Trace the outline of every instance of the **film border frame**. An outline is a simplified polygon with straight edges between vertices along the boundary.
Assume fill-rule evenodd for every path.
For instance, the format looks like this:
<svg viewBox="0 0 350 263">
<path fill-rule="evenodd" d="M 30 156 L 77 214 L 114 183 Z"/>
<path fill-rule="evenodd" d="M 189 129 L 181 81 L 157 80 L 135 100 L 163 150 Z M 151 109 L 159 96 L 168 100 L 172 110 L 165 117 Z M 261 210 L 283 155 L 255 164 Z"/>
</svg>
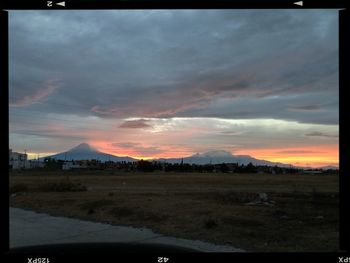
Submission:
<svg viewBox="0 0 350 263">
<path fill-rule="evenodd" d="M 255 0 L 249 1 L 245 0 L 231 1 L 227 0 L 209 1 L 191 1 L 169 0 L 165 1 L 131 0 L 85 0 L 66 0 L 67 5 L 63 8 L 59 6 L 54 6 L 50 8 L 45 5 L 47 1 L 32 0 L 28 1 L 22 0 L 6 0 L 1 3 L 0 17 L 1 35 L 1 80 L 2 88 L 2 111 L 3 128 L 7 139 L 2 150 L 3 156 L 3 167 L 7 166 L 8 162 L 9 134 L 9 91 L 8 64 L 9 58 L 8 51 L 9 47 L 8 40 L 8 11 L 15 10 L 78 10 L 101 9 L 220 9 L 339 9 L 339 15 L 339 135 L 339 240 L 340 253 L 322 253 L 322 260 L 328 259 L 335 263 L 335 256 L 349 256 L 346 252 L 350 252 L 350 215 L 346 211 L 350 203 L 350 181 L 349 177 L 350 167 L 346 157 L 350 155 L 349 147 L 347 148 L 350 129 L 346 114 L 347 104 L 347 89 L 349 82 L 350 55 L 348 48 L 350 44 L 349 37 L 350 17 L 346 2 L 342 0 L 334 1 L 304 1 L 304 7 L 296 6 L 293 1 L 271 1 Z M 275 253 L 236 253 L 232 255 L 216 253 L 215 254 L 195 255 L 197 259 L 201 259 L 224 260 L 236 259 L 240 262 L 260 259 L 266 257 L 274 263 L 281 260 L 294 262 L 306 256 L 311 258 L 318 257 L 319 253 Z M 1 228 L 2 236 L 1 241 L 2 254 L 8 254 L 9 248 L 9 188 L 9 176 L 7 172 L 7 176 L 2 176 L 1 189 L 2 201 L 5 207 L 1 214 L 3 218 Z M 133 255 L 139 260 L 145 261 L 149 259 L 153 262 L 157 262 L 154 255 L 146 258 Z M 172 255 L 177 260 L 185 260 L 194 256 Z M 63 2 L 58 0 L 52 2 Z M 59 257 L 59 262 L 63 259 Z"/>
</svg>

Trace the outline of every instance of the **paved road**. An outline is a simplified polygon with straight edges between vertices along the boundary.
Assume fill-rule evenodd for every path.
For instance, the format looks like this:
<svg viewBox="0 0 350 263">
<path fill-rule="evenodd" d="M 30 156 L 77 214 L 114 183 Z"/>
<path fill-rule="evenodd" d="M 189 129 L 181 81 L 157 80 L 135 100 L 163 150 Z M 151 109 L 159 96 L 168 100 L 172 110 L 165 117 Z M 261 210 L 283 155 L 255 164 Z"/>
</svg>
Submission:
<svg viewBox="0 0 350 263">
<path fill-rule="evenodd" d="M 30 211 L 17 208 L 10 208 L 10 248 L 26 246 L 49 244 L 68 243 L 97 242 L 114 242 L 149 243 L 159 243 L 169 245 L 174 245 L 194 249 L 205 252 L 245 252 L 243 250 L 229 246 L 222 246 L 200 241 L 183 239 L 166 236 L 154 233 L 152 230 L 144 228 L 137 228 L 121 226 L 113 226 L 108 224 L 98 223 L 62 217 L 55 217 L 47 214 Z"/>
</svg>

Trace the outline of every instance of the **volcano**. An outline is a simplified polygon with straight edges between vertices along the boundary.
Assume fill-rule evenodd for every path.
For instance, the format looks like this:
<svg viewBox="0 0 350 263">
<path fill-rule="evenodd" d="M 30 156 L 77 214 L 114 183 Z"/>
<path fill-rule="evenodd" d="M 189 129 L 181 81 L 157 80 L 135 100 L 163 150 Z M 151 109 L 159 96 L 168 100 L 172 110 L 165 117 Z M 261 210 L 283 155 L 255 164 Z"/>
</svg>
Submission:
<svg viewBox="0 0 350 263">
<path fill-rule="evenodd" d="M 291 165 L 287 164 L 262 160 L 257 159 L 248 155 L 234 155 L 229 152 L 221 150 L 216 150 L 203 153 L 197 153 L 193 155 L 187 157 L 179 158 L 167 158 L 153 159 L 153 161 L 157 161 L 171 163 L 184 163 L 201 165 L 210 164 L 233 163 L 237 163 L 240 165 L 246 165 L 250 163 L 254 165 L 278 166 L 281 167 L 291 167 Z M 139 160 L 131 157 L 125 156 L 117 156 L 101 152 L 87 143 L 81 143 L 75 147 L 65 152 L 60 153 L 46 157 L 40 158 L 42 161 L 46 158 L 50 158 L 58 160 L 64 160 L 68 161 L 77 160 L 98 160 L 104 162 L 108 161 L 119 162 L 135 162 Z"/>
<path fill-rule="evenodd" d="M 276 165 L 280 167 L 291 167 L 291 164 L 285 164 L 276 162 L 272 162 L 264 160 L 260 160 L 255 158 L 248 155 L 234 155 L 229 152 L 221 150 L 217 150 L 215 151 L 211 151 L 203 153 L 198 153 L 191 156 L 180 158 L 158 159 L 158 161 L 173 163 L 179 163 L 183 162 L 183 163 L 203 165 L 208 164 L 232 163 L 237 163 L 240 165 L 246 165 L 250 163 L 254 165 L 259 165 L 274 166 Z"/>
<path fill-rule="evenodd" d="M 98 160 L 104 162 L 108 161 L 121 162 L 125 161 L 128 162 L 133 162 L 138 160 L 127 156 L 122 156 L 122 157 L 109 154 L 98 151 L 98 150 L 86 143 L 82 143 L 77 146 L 65 152 L 60 153 L 42 158 L 41 159 L 49 158 L 59 160 L 65 160 L 69 161 L 76 160 Z"/>
</svg>

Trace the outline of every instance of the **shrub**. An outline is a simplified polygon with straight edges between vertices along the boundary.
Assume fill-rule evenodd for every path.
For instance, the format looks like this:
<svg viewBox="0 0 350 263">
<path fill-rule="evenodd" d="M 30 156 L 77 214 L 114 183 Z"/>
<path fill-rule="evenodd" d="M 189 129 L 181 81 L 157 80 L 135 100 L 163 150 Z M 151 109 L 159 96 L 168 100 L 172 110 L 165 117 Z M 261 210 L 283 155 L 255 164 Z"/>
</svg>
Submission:
<svg viewBox="0 0 350 263">
<path fill-rule="evenodd" d="M 20 183 L 16 183 L 11 186 L 10 185 L 9 193 L 11 194 L 21 192 L 27 192 L 28 190 L 28 186 L 26 184 Z"/>
<path fill-rule="evenodd" d="M 83 191 L 87 191 L 87 190 L 86 186 L 85 186 L 80 183 L 74 183 L 69 180 L 65 179 L 59 182 L 49 183 L 43 184 L 40 188 L 40 190 L 44 191 L 53 192 L 72 192 Z"/>
<path fill-rule="evenodd" d="M 235 202 L 241 203 L 245 203 L 255 201 L 259 201 L 263 199 L 267 199 L 267 197 L 266 193 L 246 192 L 240 192 L 228 191 L 230 192 L 222 193 L 221 193 L 217 195 L 218 199 L 224 202 L 229 203 L 237 203 Z"/>
<path fill-rule="evenodd" d="M 218 226 L 218 224 L 217 220 L 213 219 L 206 219 L 204 222 L 204 224 L 205 228 L 210 229 L 214 228 Z"/>
<path fill-rule="evenodd" d="M 126 207 L 114 207 L 114 208 L 110 210 L 110 212 L 113 216 L 120 217 L 126 217 L 134 215 L 135 213 L 134 209 Z"/>
<path fill-rule="evenodd" d="M 97 200 L 86 202 L 85 202 L 82 204 L 80 206 L 81 209 L 85 209 L 89 210 L 90 209 L 94 210 L 100 208 L 104 206 L 112 205 L 114 202 L 112 200 L 104 199 L 99 199 L 101 200 Z"/>
<path fill-rule="evenodd" d="M 90 208 L 87 213 L 90 215 L 96 212 L 95 211 L 95 210 L 91 208 Z"/>
</svg>

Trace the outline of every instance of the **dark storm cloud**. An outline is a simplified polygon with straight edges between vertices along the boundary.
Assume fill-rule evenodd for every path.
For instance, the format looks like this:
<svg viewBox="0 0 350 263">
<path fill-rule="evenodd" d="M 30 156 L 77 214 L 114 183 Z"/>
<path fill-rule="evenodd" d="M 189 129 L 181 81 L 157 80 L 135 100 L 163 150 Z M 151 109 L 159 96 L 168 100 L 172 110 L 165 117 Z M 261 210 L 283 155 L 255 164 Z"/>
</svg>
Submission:
<svg viewBox="0 0 350 263">
<path fill-rule="evenodd" d="M 338 138 L 339 136 L 337 135 L 327 134 L 320 132 L 312 132 L 304 135 L 307 135 L 305 136 L 314 137 L 319 137 L 334 138 Z"/>
<path fill-rule="evenodd" d="M 30 129 L 18 130 L 14 133 L 18 135 L 32 136 L 44 138 L 63 139 L 67 140 L 76 141 L 84 141 L 88 138 L 80 135 L 75 135 L 77 136 L 66 134 L 62 134 L 62 132 L 54 132 L 56 131 L 42 129 L 38 131 L 37 127 L 36 129 Z"/>
<path fill-rule="evenodd" d="M 22 92 L 22 94 L 15 95 L 12 93 L 13 97 L 10 101 L 10 106 L 17 107 L 23 107 L 31 105 L 38 102 L 43 101 L 53 93 L 59 86 L 56 81 L 52 80 L 49 80 L 36 87 L 33 87 L 33 89 L 27 88 L 25 88 L 30 86 L 29 82 L 26 87 L 23 87 Z M 18 89 L 15 91 L 20 92 Z"/>
<path fill-rule="evenodd" d="M 337 11 L 326 10 L 149 10 L 119 11 L 71 11 L 67 12 L 41 11 L 10 11 L 10 105 L 48 113 L 95 115 L 103 118 L 154 117 L 159 118 L 172 117 L 271 118 L 313 123 L 338 124 L 338 60 Z M 58 80 L 57 88 L 47 88 L 45 84 Z M 309 109 L 314 105 L 320 105 L 319 112 L 315 109 Z M 290 110 L 298 108 L 305 111 Z"/>
<path fill-rule="evenodd" d="M 193 117 L 199 114 L 206 117 L 216 117 L 242 119 L 266 118 L 273 119 L 282 119 L 292 121 L 296 120 L 302 123 L 331 124 L 338 124 L 338 98 L 330 96 L 327 100 L 327 103 L 319 105 L 320 109 L 318 110 L 291 111 L 290 108 L 297 104 L 305 105 L 306 104 L 315 105 L 321 101 L 326 101 L 324 93 L 305 93 L 298 95 L 273 96 L 256 99 L 256 98 L 247 96 L 236 98 L 233 103 L 228 99 L 223 98 L 223 99 L 213 102 L 206 109 L 198 110 L 193 110 L 184 114 L 185 115 Z"/>
<path fill-rule="evenodd" d="M 316 111 L 321 109 L 322 108 L 318 105 L 307 105 L 303 106 L 296 106 L 288 108 L 291 110 L 298 111 L 313 111 L 317 110 Z"/>
<path fill-rule="evenodd" d="M 131 128 L 135 129 L 142 128 L 147 128 L 152 126 L 147 123 L 147 120 L 141 119 L 140 120 L 136 120 L 126 121 L 119 126 L 119 128 Z"/>
</svg>

